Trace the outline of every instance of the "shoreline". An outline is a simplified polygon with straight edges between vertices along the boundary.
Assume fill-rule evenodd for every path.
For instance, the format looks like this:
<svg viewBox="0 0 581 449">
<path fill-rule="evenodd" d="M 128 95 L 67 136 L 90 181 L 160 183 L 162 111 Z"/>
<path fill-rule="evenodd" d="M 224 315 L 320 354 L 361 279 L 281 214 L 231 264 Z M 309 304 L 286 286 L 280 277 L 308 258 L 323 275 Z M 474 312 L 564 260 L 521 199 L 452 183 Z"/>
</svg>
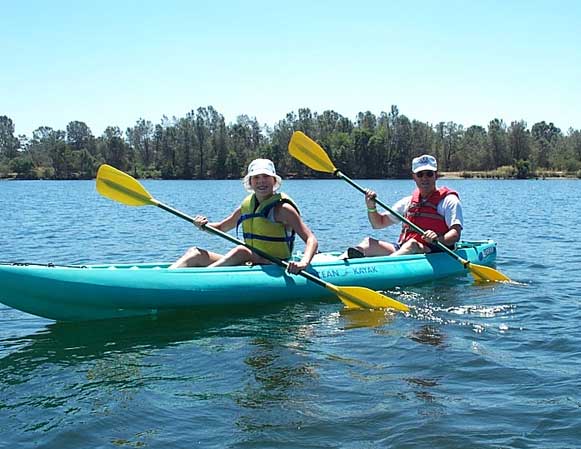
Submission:
<svg viewBox="0 0 581 449">
<path fill-rule="evenodd" d="M 478 171 L 463 171 L 459 172 L 439 172 L 439 179 L 454 180 L 476 179 L 479 180 L 519 180 L 518 178 L 501 176 L 492 171 L 488 172 Z M 546 174 L 528 177 L 522 179 L 537 180 L 560 180 L 581 179 L 574 174 L 561 172 L 554 172 Z M 45 178 L 18 178 L 15 173 L 8 176 L 0 176 L 0 182 L 5 181 L 31 181 L 54 180 Z M 290 180 L 302 180 L 335 179 L 331 176 L 327 177 L 298 177 L 293 174 L 289 174 L 284 178 Z M 58 179 L 64 181 L 88 180 L 86 179 L 70 178 L 68 179 Z M 393 180 L 400 179 L 410 179 L 408 178 L 368 178 L 371 179 L 389 179 Z M 163 180 L 163 178 L 141 178 L 144 179 L 154 179 Z M 216 178 L 212 180 L 224 180 Z M 198 179 L 186 179 L 189 180 L 200 180 Z M 207 181 L 212 179 L 203 179 Z"/>
<path fill-rule="evenodd" d="M 439 179 L 469 179 L 492 180 L 519 180 L 519 178 L 511 177 L 501 176 L 492 171 L 464 171 L 460 172 L 440 172 Z M 547 179 L 554 180 L 581 179 L 576 175 L 571 173 L 559 172 L 552 172 L 528 177 L 522 179 L 537 180 L 543 180 Z"/>
</svg>

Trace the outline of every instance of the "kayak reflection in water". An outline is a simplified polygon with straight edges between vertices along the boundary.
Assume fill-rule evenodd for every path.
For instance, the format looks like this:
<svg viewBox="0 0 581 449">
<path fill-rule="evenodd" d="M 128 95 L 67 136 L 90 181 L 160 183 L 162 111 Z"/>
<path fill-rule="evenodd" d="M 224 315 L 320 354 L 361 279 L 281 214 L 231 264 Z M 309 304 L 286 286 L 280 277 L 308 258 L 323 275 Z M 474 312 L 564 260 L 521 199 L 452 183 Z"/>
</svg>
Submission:
<svg viewBox="0 0 581 449">
<path fill-rule="evenodd" d="M 407 224 L 402 224 L 402 231 L 397 244 L 366 237 L 357 246 L 349 248 L 340 258 L 349 258 L 412 254 L 438 252 L 443 251 L 434 243 L 437 241 L 451 249 L 460 238 L 463 227 L 463 219 L 462 208 L 458 193 L 446 187 L 436 188 L 436 182 L 438 176 L 436 159 L 430 155 L 423 155 L 412 159 L 412 177 L 417 187 L 412 194 L 395 203 L 392 209 L 426 232 L 422 234 L 417 232 Z M 376 203 L 377 193 L 371 190 L 366 190 L 365 200 L 369 219 L 373 229 L 380 229 L 398 223 L 399 219 L 388 212 L 383 213 L 378 212 Z"/>
<path fill-rule="evenodd" d="M 248 172 L 243 181 L 245 189 L 250 193 L 229 216 L 218 222 L 210 223 L 206 217 L 201 215 L 194 218 L 194 225 L 203 230 L 207 226 L 226 232 L 241 225 L 245 243 L 274 257 L 288 261 L 287 272 L 297 274 L 308 266 L 318 248 L 318 240 L 302 219 L 296 205 L 292 199 L 283 193 L 274 193 L 281 187 L 282 179 L 277 173 L 273 162 L 267 159 L 256 159 L 249 164 Z M 168 268 L 233 266 L 247 264 L 267 264 L 272 263 L 240 244 L 224 255 L 212 252 L 196 247 L 192 247 Z M 296 233 L 305 243 L 305 249 L 300 261 L 289 260 L 292 255 Z"/>
</svg>

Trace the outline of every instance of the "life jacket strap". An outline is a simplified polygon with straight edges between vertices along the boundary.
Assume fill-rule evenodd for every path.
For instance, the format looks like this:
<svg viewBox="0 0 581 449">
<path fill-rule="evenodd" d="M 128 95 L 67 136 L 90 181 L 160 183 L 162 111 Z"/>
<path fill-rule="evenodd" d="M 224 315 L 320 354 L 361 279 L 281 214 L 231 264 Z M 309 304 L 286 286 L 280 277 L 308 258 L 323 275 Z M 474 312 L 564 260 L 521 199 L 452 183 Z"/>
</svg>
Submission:
<svg viewBox="0 0 581 449">
<path fill-rule="evenodd" d="M 295 238 L 295 234 L 290 235 L 285 237 L 274 237 L 261 235 L 257 234 L 247 233 L 243 233 L 243 237 L 246 239 L 252 239 L 265 241 L 278 242 L 286 242 L 291 244 L 294 242 Z"/>
</svg>

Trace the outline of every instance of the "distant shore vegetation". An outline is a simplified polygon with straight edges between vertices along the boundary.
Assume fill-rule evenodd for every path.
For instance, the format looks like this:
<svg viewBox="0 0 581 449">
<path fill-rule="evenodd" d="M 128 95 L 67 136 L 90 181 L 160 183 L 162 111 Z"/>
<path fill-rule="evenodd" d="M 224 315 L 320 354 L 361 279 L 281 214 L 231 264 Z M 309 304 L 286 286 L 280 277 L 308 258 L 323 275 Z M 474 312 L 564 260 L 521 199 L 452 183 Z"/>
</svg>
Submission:
<svg viewBox="0 0 581 449">
<path fill-rule="evenodd" d="M 281 175 L 288 178 L 315 178 L 328 176 L 311 170 L 292 158 L 287 151 L 289 140 L 294 130 L 301 130 L 322 145 L 338 168 L 353 178 L 406 178 L 410 176 L 410 160 L 419 154 L 428 153 L 437 157 L 440 171 L 462 178 L 487 178 L 516 179 L 555 177 L 581 177 L 581 131 L 571 128 L 564 132 L 551 122 L 540 121 L 529 128 L 525 121 L 514 121 L 509 124 L 498 118 L 491 120 L 486 128 L 476 125 L 466 128 L 453 122 L 428 123 L 408 118 L 393 105 L 389 111 L 376 115 L 368 111 L 359 113 L 354 121 L 334 111 L 314 112 L 307 108 L 292 112 L 272 126 L 261 125 L 256 119 L 242 114 L 232 123 L 226 123 L 223 115 L 211 106 L 194 109 L 183 117 L 164 118 L 157 124 L 141 119 L 124 131 L 116 126 L 108 126 L 101 136 L 94 136 L 90 128 L 82 121 L 71 121 L 63 131 L 40 125 L 30 136 L 14 135 L 15 127 L 11 117 L 0 115 L 0 179 L 93 179 L 100 164 L 107 163 L 140 178 L 177 179 L 237 179 L 243 176 L 248 163 L 254 158 L 261 157 L 272 159 Z"/>
</svg>

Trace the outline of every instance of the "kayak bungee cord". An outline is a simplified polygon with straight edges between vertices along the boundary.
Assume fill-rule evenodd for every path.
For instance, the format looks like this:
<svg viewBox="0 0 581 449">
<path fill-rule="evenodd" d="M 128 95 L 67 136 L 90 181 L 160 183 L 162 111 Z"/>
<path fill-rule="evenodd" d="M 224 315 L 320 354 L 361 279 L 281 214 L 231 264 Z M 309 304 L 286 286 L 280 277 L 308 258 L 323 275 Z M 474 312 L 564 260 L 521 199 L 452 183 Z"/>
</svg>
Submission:
<svg viewBox="0 0 581 449">
<path fill-rule="evenodd" d="M 29 262 L 7 261 L 0 261 L 0 265 L 17 266 L 37 266 L 48 267 L 53 268 L 51 267 L 72 268 L 77 268 L 82 269 L 88 267 L 85 265 L 65 265 L 50 263 L 41 263 Z"/>
</svg>

